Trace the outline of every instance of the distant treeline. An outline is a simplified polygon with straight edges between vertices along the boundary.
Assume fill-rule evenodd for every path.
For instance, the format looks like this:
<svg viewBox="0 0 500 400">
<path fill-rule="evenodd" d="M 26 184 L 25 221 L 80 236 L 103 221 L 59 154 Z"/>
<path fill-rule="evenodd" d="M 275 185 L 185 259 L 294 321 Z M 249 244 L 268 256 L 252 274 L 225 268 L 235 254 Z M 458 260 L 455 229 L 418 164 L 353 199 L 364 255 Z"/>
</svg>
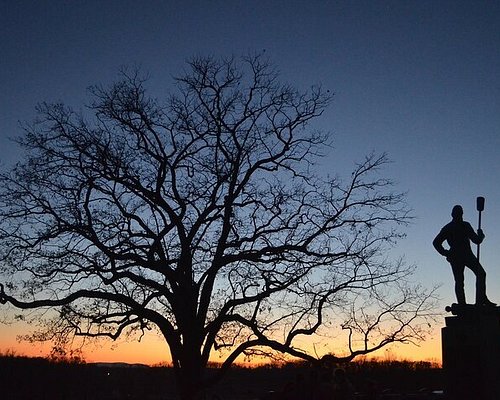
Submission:
<svg viewBox="0 0 500 400">
<path fill-rule="evenodd" d="M 5 354 L 0 356 L 0 391 L 2 399 L 15 400 L 27 399 L 54 400 L 69 399 L 73 400 L 128 399 L 134 400 L 175 399 L 175 386 L 172 368 L 162 366 L 150 367 L 137 365 L 117 364 L 100 364 L 86 363 L 79 359 L 60 359 L 34 358 Z M 359 393 L 364 393 L 375 385 L 379 391 L 391 391 L 397 393 L 413 393 L 423 389 L 432 390 L 442 389 L 442 377 L 441 370 L 437 364 L 429 362 L 391 361 L 363 360 L 340 366 L 345 369 L 350 380 Z M 312 367 L 305 363 L 278 364 L 262 365 L 255 368 L 236 367 L 229 371 L 227 377 L 211 391 L 224 399 L 256 399 L 271 391 L 279 391 L 299 374 L 306 376 L 313 373 L 319 373 L 318 368 Z M 322 372 L 339 366 L 321 366 Z"/>
<path fill-rule="evenodd" d="M 69 399 L 73 400 L 108 399 L 148 399 L 165 398 L 164 391 L 166 384 L 172 380 L 172 376 L 167 369 L 122 367 L 102 366 L 64 360 L 55 361 L 51 359 L 5 356 L 0 358 L 0 398 L 8 400 L 58 400 Z"/>
</svg>

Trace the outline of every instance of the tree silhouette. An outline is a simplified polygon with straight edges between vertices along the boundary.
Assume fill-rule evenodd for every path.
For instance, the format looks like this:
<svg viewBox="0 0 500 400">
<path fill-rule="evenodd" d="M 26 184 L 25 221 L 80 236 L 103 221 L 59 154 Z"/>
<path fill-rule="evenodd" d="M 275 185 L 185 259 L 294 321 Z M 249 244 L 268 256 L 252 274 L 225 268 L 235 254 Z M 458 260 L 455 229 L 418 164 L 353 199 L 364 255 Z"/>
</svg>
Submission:
<svg viewBox="0 0 500 400">
<path fill-rule="evenodd" d="M 330 151 L 328 135 L 309 128 L 309 123 L 320 116 L 331 100 L 331 94 L 318 86 L 303 92 L 280 82 L 275 68 L 259 55 L 238 59 L 193 58 L 187 72 L 176 80 L 176 90 L 163 105 L 146 94 L 146 82 L 137 71 L 122 71 L 120 81 L 108 87 L 91 87 L 93 102 L 85 112 L 77 113 L 62 104 L 40 104 L 38 118 L 18 141 L 26 149 L 26 159 L 0 177 L 0 242 L 1 270 L 0 301 L 22 309 L 59 310 L 52 319 L 47 319 L 33 338 L 63 340 L 71 335 L 113 338 L 154 329 L 167 341 L 182 399 L 195 399 L 207 384 L 204 371 L 214 351 L 220 351 L 223 372 L 238 356 L 279 353 L 313 361 L 325 355 L 304 345 L 304 337 L 329 335 L 329 325 L 345 329 L 346 335 L 336 339 L 346 351 L 326 357 L 333 360 L 348 360 L 392 343 L 421 339 L 432 294 L 408 283 L 413 268 L 387 259 L 386 252 L 402 234 L 397 228 L 410 222 L 404 194 L 394 192 L 392 182 L 378 175 L 387 158 L 371 154 L 356 166 L 348 181 L 326 175 L 318 164 L 325 151 Z"/>
</svg>

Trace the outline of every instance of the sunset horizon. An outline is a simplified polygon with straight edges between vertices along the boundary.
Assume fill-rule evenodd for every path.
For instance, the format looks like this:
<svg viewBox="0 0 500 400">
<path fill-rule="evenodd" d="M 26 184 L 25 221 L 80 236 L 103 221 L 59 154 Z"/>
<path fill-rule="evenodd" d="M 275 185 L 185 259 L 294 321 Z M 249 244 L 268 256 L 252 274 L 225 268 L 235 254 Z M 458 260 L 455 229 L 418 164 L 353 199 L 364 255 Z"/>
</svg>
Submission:
<svg viewBox="0 0 500 400">
<path fill-rule="evenodd" d="M 52 0 L 48 2 L 2 1 L 0 17 L 0 106 L 0 358 L 34 358 L 174 367 L 158 374 L 112 377 L 90 367 L 81 382 L 98 382 L 80 398 L 108 397 L 123 382 L 119 396 L 147 400 L 161 396 L 152 392 L 141 398 L 141 385 L 169 387 L 168 399 L 200 400 L 232 364 L 251 367 L 276 360 L 329 364 L 321 377 L 330 392 L 343 389 L 355 396 L 340 367 L 361 360 L 427 362 L 439 367 L 423 379 L 439 399 L 446 393 L 476 393 L 479 387 L 499 397 L 500 317 L 500 156 L 500 2 L 486 1 L 301 0 L 207 1 Z M 53 398 L 59 388 L 25 384 L 24 372 L 12 363 L 5 381 L 26 389 L 25 398 Z M 360 396 L 376 390 L 368 372 L 353 369 Z M 59 394 L 71 399 L 80 384 L 76 370 Z M 314 386 L 320 375 L 309 378 L 311 398 L 328 398 Z M 299 375 L 285 387 L 291 392 L 304 389 Z M 420 382 L 408 372 L 402 392 Z M 236 400 L 254 400 L 265 393 L 248 392 Z M 273 383 L 283 385 L 291 376 L 275 374 Z M 57 382 L 57 362 L 50 363 L 52 382 Z M 39 378 L 34 369 L 25 380 Z"/>
</svg>

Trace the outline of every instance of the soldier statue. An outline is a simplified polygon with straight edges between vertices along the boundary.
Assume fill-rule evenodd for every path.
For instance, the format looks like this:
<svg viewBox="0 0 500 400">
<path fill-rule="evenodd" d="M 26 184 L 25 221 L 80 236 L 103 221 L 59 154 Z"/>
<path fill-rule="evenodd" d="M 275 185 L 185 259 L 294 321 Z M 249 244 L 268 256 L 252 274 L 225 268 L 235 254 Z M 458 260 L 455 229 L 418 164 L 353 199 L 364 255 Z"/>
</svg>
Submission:
<svg viewBox="0 0 500 400">
<path fill-rule="evenodd" d="M 476 305 L 485 306 L 496 306 L 487 298 L 486 291 L 486 273 L 479 260 L 473 252 L 470 243 L 480 244 L 483 240 L 485 236 L 483 232 L 480 228 L 475 232 L 470 223 L 463 220 L 463 208 L 459 205 L 455 205 L 452 210 L 452 221 L 445 225 L 438 234 L 433 241 L 433 246 L 451 265 L 455 282 L 455 290 L 457 301 L 459 306 L 465 306 L 466 302 L 464 284 L 464 271 L 466 266 L 476 275 Z M 442 244 L 446 241 L 449 247 L 445 249 Z"/>
</svg>

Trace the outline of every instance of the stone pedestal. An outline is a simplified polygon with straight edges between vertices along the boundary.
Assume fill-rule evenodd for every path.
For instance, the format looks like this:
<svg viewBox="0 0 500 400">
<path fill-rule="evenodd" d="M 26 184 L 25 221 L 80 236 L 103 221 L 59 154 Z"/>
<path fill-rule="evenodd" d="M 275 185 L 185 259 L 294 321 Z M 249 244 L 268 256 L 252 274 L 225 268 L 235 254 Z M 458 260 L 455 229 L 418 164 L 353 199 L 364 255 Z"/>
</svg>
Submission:
<svg viewBox="0 0 500 400">
<path fill-rule="evenodd" d="M 450 309 L 455 316 L 446 317 L 446 327 L 442 328 L 442 348 L 443 368 L 445 380 L 445 394 L 447 400 L 500 400 L 500 311 L 498 307 L 490 308 L 467 306 L 460 308 Z"/>
</svg>

